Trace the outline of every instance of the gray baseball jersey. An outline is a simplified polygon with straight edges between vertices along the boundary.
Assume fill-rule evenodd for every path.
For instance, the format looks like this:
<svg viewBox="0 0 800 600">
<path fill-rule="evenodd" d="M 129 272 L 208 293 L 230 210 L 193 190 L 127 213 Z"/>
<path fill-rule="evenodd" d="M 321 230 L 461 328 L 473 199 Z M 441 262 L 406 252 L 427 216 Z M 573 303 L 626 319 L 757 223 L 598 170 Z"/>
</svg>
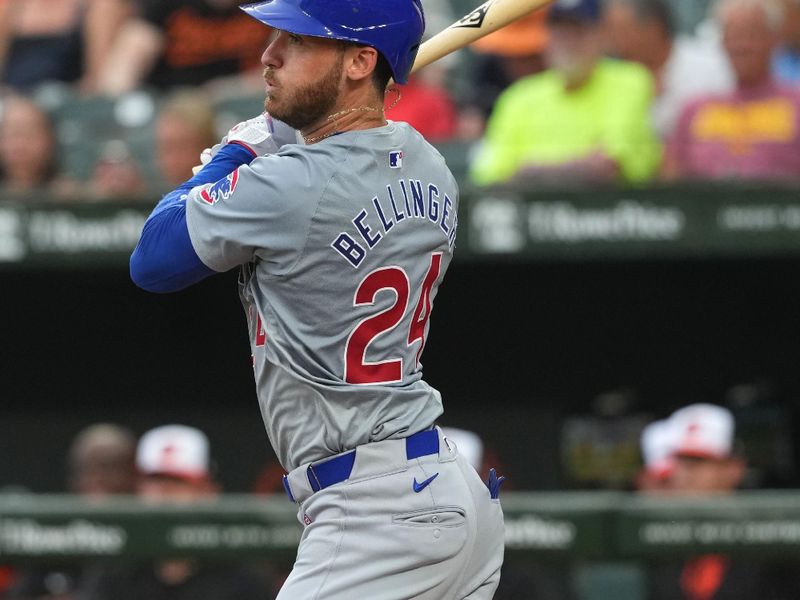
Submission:
<svg viewBox="0 0 800 600">
<path fill-rule="evenodd" d="M 391 122 L 385 127 L 337 134 L 311 146 L 287 145 L 278 153 L 257 158 L 219 182 L 195 188 L 187 198 L 187 221 L 192 244 L 203 263 L 219 272 L 241 265 L 240 293 L 248 321 L 259 404 L 269 437 L 280 461 L 287 470 L 370 442 L 407 436 L 431 426 L 442 411 L 440 394 L 422 380 L 421 356 L 427 335 L 433 301 L 452 256 L 457 226 L 458 186 L 440 154 L 407 124 Z"/>
</svg>

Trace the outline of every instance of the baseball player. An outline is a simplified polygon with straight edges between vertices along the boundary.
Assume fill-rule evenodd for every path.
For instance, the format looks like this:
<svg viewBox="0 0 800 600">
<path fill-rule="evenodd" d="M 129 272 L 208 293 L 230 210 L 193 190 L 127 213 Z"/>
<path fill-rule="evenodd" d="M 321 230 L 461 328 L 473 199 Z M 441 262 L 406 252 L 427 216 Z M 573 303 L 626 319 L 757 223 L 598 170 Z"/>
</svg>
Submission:
<svg viewBox="0 0 800 600">
<path fill-rule="evenodd" d="M 181 289 L 213 274 L 240 267 L 240 296 L 247 316 L 259 404 L 270 442 L 287 472 L 283 484 L 305 527 L 294 567 L 279 596 L 279 600 L 489 599 L 497 587 L 502 563 L 504 530 L 498 497 L 501 480 L 492 471 L 486 485 L 433 423 L 442 412 L 441 394 L 422 380 L 421 360 L 435 296 L 452 257 L 457 228 L 458 186 L 441 156 L 408 124 L 386 121 L 382 108 L 388 79 L 405 84 L 425 26 L 420 0 L 267 0 L 242 6 L 246 13 L 274 29 L 261 58 L 266 84 L 265 114 L 234 127 L 207 155 L 199 173 L 161 200 L 146 223 L 131 262 L 131 277 L 140 287 L 160 293 Z"/>
</svg>

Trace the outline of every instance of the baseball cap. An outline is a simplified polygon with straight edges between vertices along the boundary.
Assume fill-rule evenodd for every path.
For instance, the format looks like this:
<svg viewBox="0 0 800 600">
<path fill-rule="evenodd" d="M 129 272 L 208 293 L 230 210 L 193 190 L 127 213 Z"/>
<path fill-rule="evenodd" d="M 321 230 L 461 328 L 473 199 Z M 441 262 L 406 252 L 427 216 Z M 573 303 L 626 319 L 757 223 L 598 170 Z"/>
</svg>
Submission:
<svg viewBox="0 0 800 600">
<path fill-rule="evenodd" d="M 164 425 L 151 430 L 142 435 L 137 448 L 136 465 L 142 475 L 163 475 L 192 480 L 208 477 L 210 469 L 209 444 L 206 435 L 198 429 L 182 425 Z"/>
<path fill-rule="evenodd" d="M 595 23 L 599 21 L 601 17 L 601 10 L 599 0 L 559 0 L 551 5 L 548 17 L 548 22 L 561 21 L 569 21 L 578 22 Z"/>
<path fill-rule="evenodd" d="M 544 8 L 535 11 L 478 40 L 471 45 L 472 49 L 477 52 L 508 57 L 518 57 L 536 54 L 543 51 L 549 40 L 549 32 L 546 25 L 546 21 L 548 9 Z"/>
<path fill-rule="evenodd" d="M 674 466 L 673 454 L 675 447 L 673 433 L 670 423 L 666 420 L 659 420 L 650 423 L 643 428 L 640 439 L 641 448 L 645 469 L 655 476 L 660 478 L 667 477 L 671 472 Z"/>
<path fill-rule="evenodd" d="M 734 438 L 734 419 L 732 414 L 728 409 L 715 405 L 702 403 L 687 406 L 674 412 L 669 420 L 675 443 L 674 455 L 704 458 L 727 458 L 732 454 Z"/>
</svg>

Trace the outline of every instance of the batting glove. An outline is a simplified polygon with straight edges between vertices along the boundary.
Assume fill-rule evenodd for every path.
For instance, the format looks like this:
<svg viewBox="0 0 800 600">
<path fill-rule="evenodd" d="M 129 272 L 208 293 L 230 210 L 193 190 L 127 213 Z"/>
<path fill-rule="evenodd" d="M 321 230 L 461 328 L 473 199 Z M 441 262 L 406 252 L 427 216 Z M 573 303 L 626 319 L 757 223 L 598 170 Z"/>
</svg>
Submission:
<svg viewBox="0 0 800 600">
<path fill-rule="evenodd" d="M 258 156 L 277 152 L 279 148 L 273 137 L 272 124 L 271 119 L 266 114 L 262 114 L 257 117 L 240 123 L 234 126 L 222 140 L 223 144 L 237 144 L 246 148 L 252 152 L 254 156 Z"/>
<path fill-rule="evenodd" d="M 200 157 L 201 165 L 193 169 L 195 174 L 215 156 L 221 147 L 228 143 L 235 143 L 246 147 L 256 156 L 277 152 L 279 148 L 286 144 L 295 143 L 304 143 L 302 137 L 298 131 L 281 121 L 273 118 L 265 112 L 255 118 L 239 123 L 232 128 L 219 144 L 203 150 Z"/>
</svg>

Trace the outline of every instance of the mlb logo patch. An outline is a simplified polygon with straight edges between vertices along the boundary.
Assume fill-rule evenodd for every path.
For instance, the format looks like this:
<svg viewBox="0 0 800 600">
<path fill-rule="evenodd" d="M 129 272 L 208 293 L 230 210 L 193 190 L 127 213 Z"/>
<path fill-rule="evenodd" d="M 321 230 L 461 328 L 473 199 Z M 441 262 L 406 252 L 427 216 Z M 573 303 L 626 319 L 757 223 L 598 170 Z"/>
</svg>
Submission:
<svg viewBox="0 0 800 600">
<path fill-rule="evenodd" d="M 389 154 L 389 162 L 390 168 L 402 168 L 403 151 L 391 151 Z"/>
<path fill-rule="evenodd" d="M 228 199 L 233 193 L 236 187 L 238 180 L 238 169 L 237 169 L 224 178 L 205 188 L 200 191 L 201 198 L 207 203 L 212 205 L 219 201 Z"/>
<path fill-rule="evenodd" d="M 303 521 L 306 526 L 310 525 L 313 521 L 310 516 L 306 513 L 304 513 L 303 517 Z"/>
</svg>

